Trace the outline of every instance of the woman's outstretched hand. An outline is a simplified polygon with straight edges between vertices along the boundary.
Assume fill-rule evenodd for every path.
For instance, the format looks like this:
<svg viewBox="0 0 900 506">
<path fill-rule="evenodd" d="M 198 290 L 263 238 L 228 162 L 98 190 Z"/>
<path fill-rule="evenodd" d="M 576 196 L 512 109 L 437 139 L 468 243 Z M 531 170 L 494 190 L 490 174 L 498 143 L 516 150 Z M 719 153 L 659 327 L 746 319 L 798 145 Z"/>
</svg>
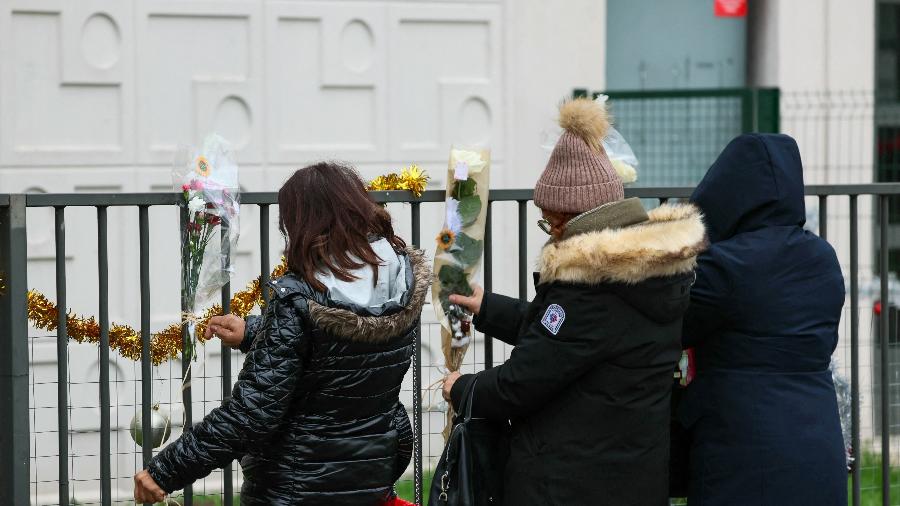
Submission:
<svg viewBox="0 0 900 506">
<path fill-rule="evenodd" d="M 165 491 L 159 487 L 147 470 L 142 470 L 134 476 L 135 487 L 134 492 L 134 498 L 137 503 L 155 503 L 163 501 L 166 496 Z"/>
<path fill-rule="evenodd" d="M 215 335 L 226 345 L 235 349 L 239 348 L 244 338 L 245 330 L 245 321 L 241 318 L 232 314 L 221 316 L 215 316 L 211 317 L 205 331 L 205 336 L 207 340 Z"/>
<path fill-rule="evenodd" d="M 479 315 L 480 310 L 483 299 L 484 291 L 482 287 L 473 283 L 472 288 L 474 293 L 470 296 L 454 295 L 450 295 L 449 300 L 451 303 L 461 306 L 474 315 Z"/>
</svg>

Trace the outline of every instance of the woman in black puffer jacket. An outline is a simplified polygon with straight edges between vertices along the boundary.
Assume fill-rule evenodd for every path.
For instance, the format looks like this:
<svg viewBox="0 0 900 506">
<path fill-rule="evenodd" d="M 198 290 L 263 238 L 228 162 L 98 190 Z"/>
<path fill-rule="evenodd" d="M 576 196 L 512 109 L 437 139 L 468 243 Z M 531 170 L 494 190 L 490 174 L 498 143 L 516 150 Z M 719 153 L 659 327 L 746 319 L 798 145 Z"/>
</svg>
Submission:
<svg viewBox="0 0 900 506">
<path fill-rule="evenodd" d="M 245 474 L 241 498 L 244 505 L 380 505 L 392 497 L 394 483 L 408 465 L 411 435 L 405 411 L 399 400 L 400 385 L 409 367 L 418 331 L 421 310 L 432 276 L 422 252 L 410 250 L 393 231 L 389 214 L 368 196 L 362 181 L 353 169 L 329 163 L 320 163 L 297 171 L 279 191 L 280 228 L 287 240 L 288 274 L 269 283 L 271 299 L 262 318 L 248 318 L 242 349 L 248 353 L 231 398 L 152 459 L 147 469 L 136 476 L 136 500 L 148 500 L 179 489 L 238 458 Z"/>
</svg>

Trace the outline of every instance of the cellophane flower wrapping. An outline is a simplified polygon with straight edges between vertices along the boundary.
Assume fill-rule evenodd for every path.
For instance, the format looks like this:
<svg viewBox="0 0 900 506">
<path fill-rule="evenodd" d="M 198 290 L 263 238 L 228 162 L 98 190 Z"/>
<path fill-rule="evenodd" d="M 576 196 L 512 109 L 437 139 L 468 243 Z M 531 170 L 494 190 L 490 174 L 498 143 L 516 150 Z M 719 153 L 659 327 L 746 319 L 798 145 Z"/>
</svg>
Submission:
<svg viewBox="0 0 900 506">
<path fill-rule="evenodd" d="M 855 450 L 852 443 L 852 402 L 851 387 L 849 381 L 839 371 L 838 366 L 833 359 L 829 366 L 832 376 L 833 383 L 835 387 L 838 410 L 844 443 L 846 463 L 848 472 L 852 471 L 853 466 L 855 462 Z"/>
<path fill-rule="evenodd" d="M 624 184 L 629 184 L 637 181 L 637 170 L 639 162 L 631 147 L 619 131 L 610 125 L 606 137 L 601 141 L 604 149 L 618 175 Z M 609 98 L 607 95 L 602 94 L 596 97 L 595 101 L 605 104 Z"/>
<path fill-rule="evenodd" d="M 223 137 L 213 134 L 205 138 L 200 148 L 182 147 L 177 153 L 173 168 L 173 182 L 184 198 L 182 205 L 187 209 L 187 221 L 182 232 L 182 294 L 183 321 L 188 330 L 183 359 L 196 358 L 195 315 L 216 298 L 233 273 L 231 258 L 239 236 L 239 191 L 238 166 L 230 145 Z"/>
<path fill-rule="evenodd" d="M 473 334 L 472 315 L 460 307 L 449 303 L 450 294 L 472 295 L 471 283 L 480 270 L 484 248 L 484 238 L 487 215 L 490 174 L 490 150 L 485 148 L 453 147 L 450 152 L 447 176 L 446 207 L 444 226 L 436 239 L 437 243 L 434 264 L 435 279 L 432 288 L 433 303 L 438 320 L 441 324 L 442 346 L 446 367 L 450 372 L 459 370 Z"/>
</svg>

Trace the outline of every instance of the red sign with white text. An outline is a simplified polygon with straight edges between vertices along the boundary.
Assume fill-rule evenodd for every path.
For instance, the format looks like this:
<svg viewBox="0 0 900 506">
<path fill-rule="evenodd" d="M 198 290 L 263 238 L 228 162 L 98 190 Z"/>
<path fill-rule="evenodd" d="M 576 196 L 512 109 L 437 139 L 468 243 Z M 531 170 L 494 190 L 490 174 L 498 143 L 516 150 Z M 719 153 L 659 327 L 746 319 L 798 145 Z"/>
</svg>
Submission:
<svg viewBox="0 0 900 506">
<path fill-rule="evenodd" d="M 745 17 L 747 13 L 747 0 L 714 0 L 714 14 L 718 17 Z"/>
</svg>

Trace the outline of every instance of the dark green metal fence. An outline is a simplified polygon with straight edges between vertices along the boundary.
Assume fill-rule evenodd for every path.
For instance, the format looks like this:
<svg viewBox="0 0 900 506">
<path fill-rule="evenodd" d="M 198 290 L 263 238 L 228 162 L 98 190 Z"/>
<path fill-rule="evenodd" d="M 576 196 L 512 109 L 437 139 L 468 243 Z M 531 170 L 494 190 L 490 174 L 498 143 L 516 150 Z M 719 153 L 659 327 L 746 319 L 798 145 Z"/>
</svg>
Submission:
<svg viewBox="0 0 900 506">
<path fill-rule="evenodd" d="M 108 296 L 107 255 L 103 254 L 107 241 L 106 208 L 133 207 L 144 210 L 138 215 L 141 243 L 146 245 L 152 239 L 145 213 L 149 207 L 178 206 L 181 194 L 62 194 L 0 195 L 0 269 L 7 285 L 0 288 L 0 456 L 0 504 L 30 504 L 29 484 L 30 466 L 42 456 L 31 454 L 29 412 L 29 365 L 27 309 L 27 261 L 26 208 L 53 208 L 56 216 L 57 253 L 54 259 L 58 274 L 65 278 L 65 213 L 68 208 L 84 207 L 96 209 L 98 228 L 99 296 L 103 302 Z M 853 447 L 863 448 L 860 435 L 860 398 L 872 394 L 860 392 L 860 375 L 863 362 L 860 355 L 859 252 L 860 207 L 859 198 L 872 199 L 883 216 L 888 214 L 888 199 L 900 195 L 900 183 L 887 184 L 807 186 L 806 195 L 818 201 L 821 214 L 819 233 L 823 238 L 847 242 L 850 260 L 847 268 L 849 303 L 849 363 L 851 371 Z M 413 363 L 413 420 L 417 443 L 411 496 L 421 505 L 428 468 L 423 456 L 422 359 L 419 345 Z M 528 222 L 526 209 L 533 197 L 531 190 L 492 190 L 489 203 L 513 203 L 518 211 L 518 274 L 520 297 L 527 294 L 529 264 L 525 244 Z M 422 204 L 441 204 L 444 198 L 444 191 L 429 191 L 417 200 L 402 192 L 377 192 L 374 198 L 383 203 L 408 202 L 412 224 L 411 243 L 420 245 L 421 233 L 420 208 Z M 692 187 L 676 188 L 630 188 L 625 195 L 662 202 L 689 197 Z M 107 461 L 100 476 L 103 493 L 100 504 L 111 504 L 109 427 L 106 423 L 101 432 L 101 461 Z M 148 353 L 149 340 L 145 337 L 140 382 L 140 408 L 146 410 L 153 398 Z M 276 205 L 275 193 L 244 193 L 243 206 L 260 207 L 260 228 L 267 227 L 269 206 Z M 888 343 L 897 340 L 878 338 L 880 384 L 889 385 L 897 367 L 888 360 Z M 848 213 L 847 228 L 828 235 L 828 203 Z M 889 501 L 892 483 L 891 465 L 884 461 L 879 478 L 872 478 L 874 492 L 880 492 Z M 102 406 L 101 416 L 109 420 L 110 379 L 106 377 L 93 385 Z M 141 283 L 142 336 L 149 336 L 149 284 Z M 67 436 L 70 398 L 61 398 L 57 408 L 60 436 Z M 861 499 L 862 470 L 858 464 L 851 475 L 852 505 L 864 504 Z M 492 235 L 489 226 L 486 238 L 485 286 L 491 290 L 492 272 Z M 57 478 L 60 504 L 67 504 L 70 497 L 68 467 Z M 881 405 L 882 426 L 890 426 L 889 387 L 874 398 Z M 65 320 L 61 318 L 56 350 L 65 351 L 68 347 Z M 67 438 L 59 437 L 58 455 L 64 462 L 72 450 Z M 142 246 L 140 267 L 142 280 L 149 277 L 148 250 Z M 881 455 L 891 454 L 889 432 L 880 433 Z M 889 301 L 889 289 L 886 278 L 882 278 L 879 292 L 881 301 Z M 109 325 L 105 303 L 101 303 L 100 327 L 106 332 Z M 109 368 L 110 354 L 100 346 L 100 368 Z M 888 311 L 881 313 L 879 330 L 889 328 Z M 65 284 L 57 284 L 56 300 L 65 301 Z M 222 369 L 222 383 L 230 387 L 232 381 L 228 369 Z M 268 252 L 268 233 L 260 236 L 260 249 Z M 264 276 L 270 271 L 263 254 L 259 272 Z M 887 233 L 887 220 L 880 220 L 879 231 L 883 238 Z M 61 393 L 69 381 L 64 372 L 59 382 Z M 485 353 L 485 368 L 493 365 L 494 357 Z M 223 485 L 226 492 L 232 477 L 228 472 Z M 182 500 L 189 505 L 191 495 L 189 490 Z M 887 270 L 886 257 L 881 257 L 881 268 Z M 865 467 L 867 475 L 874 475 L 874 467 Z M 486 349 L 491 349 L 490 338 L 485 338 Z M 223 292 L 223 298 L 230 296 L 227 286 Z M 231 495 L 225 494 L 225 504 Z"/>
<path fill-rule="evenodd" d="M 610 109 L 614 118 L 613 123 L 632 147 L 640 162 L 638 186 L 688 186 L 697 184 L 710 165 L 729 141 L 741 133 L 756 132 L 780 132 L 780 95 L 778 89 L 760 89 L 738 88 L 734 89 L 717 89 L 589 92 L 585 89 L 574 89 L 573 96 L 596 96 L 603 93 L 610 97 Z"/>
</svg>

